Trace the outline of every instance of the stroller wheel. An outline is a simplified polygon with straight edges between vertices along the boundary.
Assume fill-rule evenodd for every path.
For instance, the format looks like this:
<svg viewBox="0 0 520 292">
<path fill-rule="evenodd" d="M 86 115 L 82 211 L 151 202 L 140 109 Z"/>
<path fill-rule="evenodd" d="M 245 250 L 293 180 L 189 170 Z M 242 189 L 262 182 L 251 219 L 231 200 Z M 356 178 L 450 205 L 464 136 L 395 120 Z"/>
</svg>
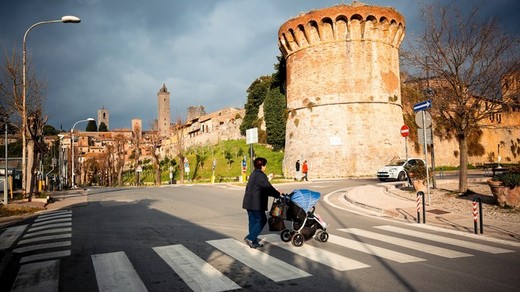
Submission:
<svg viewBox="0 0 520 292">
<path fill-rule="evenodd" d="M 291 242 L 293 246 L 298 247 L 302 246 L 304 244 L 305 240 L 304 236 L 301 233 L 297 233 L 293 235 L 292 238 Z"/>
<path fill-rule="evenodd" d="M 320 236 L 323 232 L 323 230 L 317 230 L 315 236 L 314 234 L 314 239 L 317 241 L 321 241 Z"/>
<path fill-rule="evenodd" d="M 285 242 L 289 242 L 291 239 L 292 235 L 290 230 L 289 229 L 285 229 L 281 232 L 280 236 L 282 241 Z"/>
<path fill-rule="evenodd" d="M 322 231 L 324 232 L 319 233 L 319 241 L 323 242 L 327 242 L 329 237 L 329 235 L 326 231 Z"/>
</svg>

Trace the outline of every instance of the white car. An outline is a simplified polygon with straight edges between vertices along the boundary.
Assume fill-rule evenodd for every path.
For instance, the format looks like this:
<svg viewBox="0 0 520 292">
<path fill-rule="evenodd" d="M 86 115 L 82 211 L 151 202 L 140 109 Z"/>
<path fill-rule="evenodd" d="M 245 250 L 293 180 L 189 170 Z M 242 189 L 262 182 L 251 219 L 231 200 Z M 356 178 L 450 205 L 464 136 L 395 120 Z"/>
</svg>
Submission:
<svg viewBox="0 0 520 292">
<path fill-rule="evenodd" d="M 394 180 L 403 181 L 407 180 L 408 176 L 406 171 L 406 167 L 407 168 L 420 164 L 425 165 L 424 159 L 416 158 L 410 158 L 406 159 L 402 159 L 394 160 L 389 163 L 382 168 L 378 170 L 377 175 L 380 181 Z"/>
</svg>

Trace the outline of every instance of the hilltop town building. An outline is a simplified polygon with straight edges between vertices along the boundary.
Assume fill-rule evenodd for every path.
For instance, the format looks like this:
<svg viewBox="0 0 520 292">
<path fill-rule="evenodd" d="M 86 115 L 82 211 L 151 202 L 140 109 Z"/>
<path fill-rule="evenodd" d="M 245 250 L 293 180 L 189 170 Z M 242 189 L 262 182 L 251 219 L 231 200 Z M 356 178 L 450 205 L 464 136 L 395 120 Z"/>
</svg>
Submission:
<svg viewBox="0 0 520 292">
<path fill-rule="evenodd" d="M 340 5 L 309 12 L 289 20 L 281 26 L 278 33 L 279 47 L 286 61 L 287 74 L 287 106 L 288 116 L 286 130 L 285 165 L 293 165 L 295 161 L 305 159 L 310 163 L 310 172 L 313 177 L 339 177 L 373 175 L 383 161 L 387 161 L 404 149 L 404 143 L 398 134 L 403 122 L 401 100 L 398 50 L 405 33 L 405 18 L 392 8 L 371 6 L 355 2 L 351 5 Z M 287 176 L 296 176 L 295 170 L 291 169 Z"/>
</svg>

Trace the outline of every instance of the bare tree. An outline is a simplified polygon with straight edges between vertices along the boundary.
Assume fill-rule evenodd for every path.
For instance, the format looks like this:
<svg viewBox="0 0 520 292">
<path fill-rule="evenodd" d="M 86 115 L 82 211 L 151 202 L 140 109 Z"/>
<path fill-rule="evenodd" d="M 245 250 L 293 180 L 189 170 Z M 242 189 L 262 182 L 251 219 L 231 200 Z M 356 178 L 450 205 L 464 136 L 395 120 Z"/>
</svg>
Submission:
<svg viewBox="0 0 520 292">
<path fill-rule="evenodd" d="M 507 35 L 505 31 L 499 27 L 495 19 L 484 20 L 478 16 L 478 7 L 464 13 L 451 6 L 424 6 L 422 12 L 426 23 L 424 32 L 416 39 L 416 43 L 410 43 L 411 50 L 404 54 L 406 60 L 423 72 L 435 77 L 430 79 L 433 90 L 428 90 L 429 97 L 433 99 L 432 114 L 436 123 L 436 128 L 441 128 L 441 132 L 446 134 L 447 138 L 453 137 L 458 141 L 460 166 L 459 192 L 467 192 L 468 138 L 480 131 L 479 122 L 487 118 L 492 114 L 506 110 L 511 104 L 512 93 L 502 86 L 503 77 L 514 70 L 514 65 L 518 63 L 519 43 L 517 39 Z"/>
<path fill-rule="evenodd" d="M 185 155 L 185 151 L 184 130 L 184 126 L 181 119 L 179 117 L 174 125 L 174 132 L 175 146 L 180 163 L 178 164 L 180 168 L 180 184 L 184 183 L 184 177 L 185 173 L 183 165 L 184 165 Z"/>
<path fill-rule="evenodd" d="M 114 145 L 113 149 L 115 156 L 115 169 L 117 173 L 117 185 L 121 186 L 123 184 L 122 181 L 122 175 L 125 163 L 126 151 L 125 145 L 127 141 L 121 134 L 117 134 L 114 138 Z"/>
<path fill-rule="evenodd" d="M 27 163 L 26 168 L 22 167 L 22 179 L 26 181 L 21 185 L 27 187 L 23 191 L 28 193 L 30 200 L 35 189 L 36 181 L 33 176 L 36 173 L 37 163 L 46 149 L 42 143 L 43 127 L 48 118 L 43 114 L 44 84 L 38 81 L 32 71 L 30 66 L 28 66 L 27 74 L 26 111 L 26 115 L 28 123 L 27 136 Z M 0 94 L 1 102 L 7 110 L 12 115 L 9 119 L 11 123 L 21 130 L 23 110 L 22 83 L 22 66 L 21 59 L 14 50 L 11 54 L 5 53 L 2 65 L 0 78 L 2 85 L 0 88 Z"/>
<path fill-rule="evenodd" d="M 141 140 L 142 130 L 140 126 L 134 126 L 132 134 L 134 150 L 134 161 L 135 168 L 139 167 L 140 163 L 139 162 L 141 152 L 140 145 Z M 140 178 L 140 173 L 136 171 L 135 174 L 135 184 L 138 185 L 140 184 L 141 176 Z"/>
<path fill-rule="evenodd" d="M 157 132 L 155 133 L 151 133 L 152 137 L 152 139 L 151 143 L 147 145 L 149 152 L 150 152 L 153 159 L 153 165 L 155 172 L 155 185 L 161 185 L 162 181 L 161 176 L 161 170 L 160 159 L 158 150 L 160 147 L 160 142 L 158 138 L 158 134 Z"/>
</svg>

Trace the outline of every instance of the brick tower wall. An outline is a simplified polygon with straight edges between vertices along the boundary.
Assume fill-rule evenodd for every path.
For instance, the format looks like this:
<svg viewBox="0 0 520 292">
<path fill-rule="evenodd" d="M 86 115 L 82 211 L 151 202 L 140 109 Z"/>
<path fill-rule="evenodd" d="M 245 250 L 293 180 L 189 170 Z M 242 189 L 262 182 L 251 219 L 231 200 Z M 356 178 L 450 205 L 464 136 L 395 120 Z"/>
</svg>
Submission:
<svg viewBox="0 0 520 292">
<path fill-rule="evenodd" d="M 170 107 L 170 94 L 164 84 L 157 94 L 158 98 L 158 115 L 157 126 L 160 139 L 161 138 L 170 137 L 170 126 L 171 122 Z"/>
<path fill-rule="evenodd" d="M 287 107 L 289 112 L 286 131 L 285 161 L 287 176 L 295 176 L 294 164 L 297 159 L 307 160 L 310 166 L 309 178 L 327 177 L 374 176 L 378 168 L 395 156 L 404 156 L 404 141 L 399 131 L 403 123 L 400 88 L 398 50 L 404 35 L 405 27 L 404 18 L 392 8 L 369 6 L 361 4 L 335 6 L 310 12 L 289 20 L 281 26 L 278 33 L 280 50 L 286 59 L 287 71 Z"/>
<path fill-rule="evenodd" d="M 107 126 L 107 129 L 110 129 L 109 122 L 109 113 L 108 109 L 103 108 L 98 110 L 98 128 L 100 124 L 103 123 Z"/>
</svg>

